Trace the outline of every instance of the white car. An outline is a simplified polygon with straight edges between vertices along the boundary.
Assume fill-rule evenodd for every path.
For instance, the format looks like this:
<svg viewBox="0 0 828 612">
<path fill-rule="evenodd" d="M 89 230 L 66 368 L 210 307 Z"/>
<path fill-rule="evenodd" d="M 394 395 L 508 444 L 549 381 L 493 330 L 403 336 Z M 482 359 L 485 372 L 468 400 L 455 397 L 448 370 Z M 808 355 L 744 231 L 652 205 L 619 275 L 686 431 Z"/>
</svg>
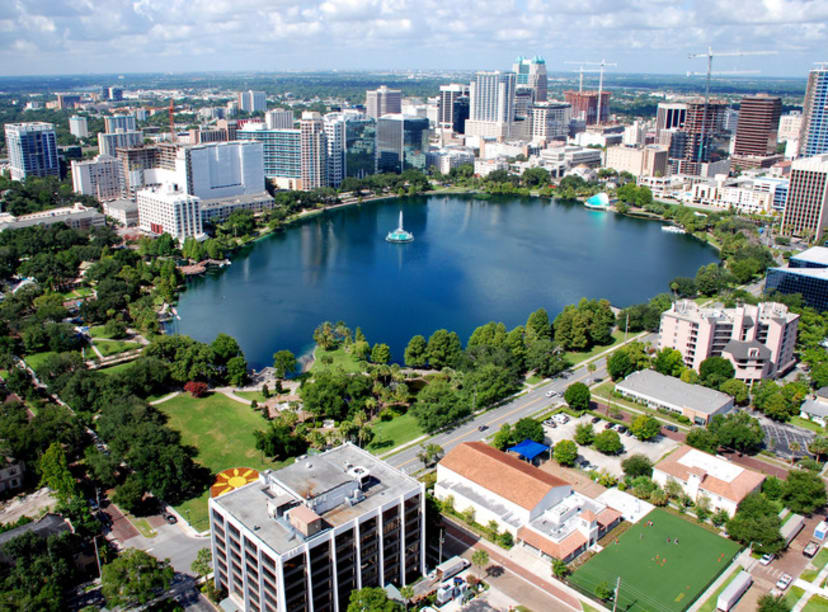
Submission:
<svg viewBox="0 0 828 612">
<path fill-rule="evenodd" d="M 549 398 L 556 397 L 558 394 L 559 393 L 553 390 L 550 390 L 545 393 L 546 397 Z"/>
<path fill-rule="evenodd" d="M 760 559 L 760 564 L 764 566 L 766 566 L 770 564 L 775 558 L 774 554 L 768 553 L 770 554 L 764 554 Z"/>
<path fill-rule="evenodd" d="M 781 590 L 785 590 L 789 586 L 792 581 L 792 577 L 789 574 L 785 573 L 779 579 L 776 584 L 776 587 Z"/>
</svg>

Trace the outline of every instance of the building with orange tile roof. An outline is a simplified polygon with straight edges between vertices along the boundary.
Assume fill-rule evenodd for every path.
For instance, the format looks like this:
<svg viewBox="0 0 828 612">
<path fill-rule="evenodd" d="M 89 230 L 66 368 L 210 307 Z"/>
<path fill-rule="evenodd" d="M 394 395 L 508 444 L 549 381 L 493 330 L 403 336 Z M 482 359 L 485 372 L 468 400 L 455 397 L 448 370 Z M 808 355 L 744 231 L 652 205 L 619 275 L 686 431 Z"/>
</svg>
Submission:
<svg viewBox="0 0 828 612">
<path fill-rule="evenodd" d="M 675 480 L 681 485 L 686 494 L 694 500 L 708 496 L 713 510 L 724 510 L 731 515 L 735 513 L 738 505 L 747 495 L 760 489 L 765 479 L 764 475 L 735 464 L 720 456 L 715 456 L 688 446 L 683 446 L 653 467 L 653 480 L 662 487 L 670 480 Z"/>
</svg>

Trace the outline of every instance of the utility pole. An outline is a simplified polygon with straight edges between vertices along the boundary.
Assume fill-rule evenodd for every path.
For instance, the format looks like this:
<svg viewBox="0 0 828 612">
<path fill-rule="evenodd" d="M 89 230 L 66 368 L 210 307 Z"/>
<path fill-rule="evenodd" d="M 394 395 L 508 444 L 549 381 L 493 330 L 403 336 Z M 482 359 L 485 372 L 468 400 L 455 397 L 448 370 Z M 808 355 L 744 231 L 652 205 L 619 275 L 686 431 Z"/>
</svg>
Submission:
<svg viewBox="0 0 828 612">
<path fill-rule="evenodd" d="M 619 575 L 617 578 L 616 586 L 614 594 L 613 603 L 613 612 L 616 612 L 617 608 L 619 592 L 620 592 L 621 577 Z"/>
<path fill-rule="evenodd" d="M 102 579 L 102 573 L 99 555 L 97 541 L 97 535 L 93 537 L 93 542 L 95 550 L 96 560 L 98 570 L 99 574 L 99 579 Z"/>
<path fill-rule="evenodd" d="M 439 548 L 438 565 L 442 563 L 442 551 L 444 540 L 444 531 L 441 527 L 440 531 L 439 542 Z"/>
<path fill-rule="evenodd" d="M 627 340 L 629 323 L 629 313 L 628 311 L 626 315 L 625 334 L 625 343 Z"/>
<path fill-rule="evenodd" d="M 707 58 L 707 71 L 702 73 L 694 72 L 688 72 L 686 76 L 706 76 L 706 81 L 700 141 L 697 158 L 697 162 L 701 165 L 702 161 L 704 147 L 710 90 L 711 75 L 743 74 L 755 73 L 759 71 L 728 71 L 712 72 L 713 56 L 737 56 L 760 55 L 773 55 L 777 53 L 776 51 L 745 51 L 715 52 L 709 46 L 706 53 L 701 53 L 689 54 L 689 59 L 702 58 Z"/>
</svg>

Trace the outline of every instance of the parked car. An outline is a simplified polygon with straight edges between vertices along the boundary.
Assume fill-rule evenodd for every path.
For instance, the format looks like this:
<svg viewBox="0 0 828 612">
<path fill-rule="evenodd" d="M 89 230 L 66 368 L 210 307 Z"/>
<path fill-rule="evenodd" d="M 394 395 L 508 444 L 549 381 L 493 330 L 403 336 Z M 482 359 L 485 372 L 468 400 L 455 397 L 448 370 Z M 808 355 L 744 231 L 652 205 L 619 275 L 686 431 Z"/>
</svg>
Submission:
<svg viewBox="0 0 828 612">
<path fill-rule="evenodd" d="M 604 425 L 604 429 L 606 430 L 613 429 L 614 425 L 614 423 L 608 422 Z"/>
<path fill-rule="evenodd" d="M 595 424 L 599 422 L 601 419 L 600 417 L 596 416 L 595 416 L 591 419 L 591 423 Z"/>
<path fill-rule="evenodd" d="M 804 555 L 809 558 L 813 558 L 819 550 L 820 546 L 818 542 L 811 540 L 806 546 L 803 550 Z"/>
<path fill-rule="evenodd" d="M 665 429 L 672 432 L 678 432 L 678 428 L 675 425 L 669 424 L 665 425 L 664 424 L 664 429 Z"/>
<path fill-rule="evenodd" d="M 616 428 L 619 433 L 623 433 L 627 432 L 627 427 L 623 425 L 618 425 L 617 428 Z"/>
<path fill-rule="evenodd" d="M 764 566 L 768 565 L 775 559 L 775 555 L 771 553 L 768 553 L 763 555 L 760 560 L 760 564 Z"/>
<path fill-rule="evenodd" d="M 785 590 L 789 586 L 792 581 L 792 577 L 788 574 L 784 573 L 779 579 L 776 583 L 776 588 L 781 590 Z"/>
</svg>

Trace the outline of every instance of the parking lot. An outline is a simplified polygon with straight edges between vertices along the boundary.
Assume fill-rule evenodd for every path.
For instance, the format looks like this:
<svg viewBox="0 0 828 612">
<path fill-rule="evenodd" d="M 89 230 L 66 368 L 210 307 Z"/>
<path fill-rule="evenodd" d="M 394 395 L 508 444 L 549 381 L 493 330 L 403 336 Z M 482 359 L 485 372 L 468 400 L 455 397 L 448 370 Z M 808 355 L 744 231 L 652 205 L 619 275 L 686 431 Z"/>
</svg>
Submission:
<svg viewBox="0 0 828 612">
<path fill-rule="evenodd" d="M 658 461 L 666 454 L 678 446 L 678 442 L 660 435 L 652 441 L 643 442 L 634 437 L 621 434 L 620 437 L 625 449 L 620 454 L 611 456 L 605 455 L 589 447 L 578 446 L 579 459 L 582 458 L 597 467 L 599 471 L 603 469 L 616 476 L 623 476 L 621 461 L 633 454 L 642 454 L 646 456 L 654 463 Z M 581 423 L 591 423 L 592 417 L 588 415 L 584 415 L 578 418 L 570 418 L 566 424 L 559 424 L 553 428 L 544 424 L 546 443 L 553 445 L 564 439 L 574 440 L 576 427 Z M 602 432 L 607 422 L 602 420 L 592 425 L 595 433 Z"/>
<path fill-rule="evenodd" d="M 802 457 L 808 455 L 807 446 L 816 434 L 807 430 L 775 422 L 765 417 L 759 416 L 760 422 L 765 434 L 766 439 L 765 442 L 767 449 L 779 456 L 789 458 L 793 455 L 797 457 Z M 791 450 L 790 443 L 796 443 L 799 447 L 795 450 Z"/>
</svg>

